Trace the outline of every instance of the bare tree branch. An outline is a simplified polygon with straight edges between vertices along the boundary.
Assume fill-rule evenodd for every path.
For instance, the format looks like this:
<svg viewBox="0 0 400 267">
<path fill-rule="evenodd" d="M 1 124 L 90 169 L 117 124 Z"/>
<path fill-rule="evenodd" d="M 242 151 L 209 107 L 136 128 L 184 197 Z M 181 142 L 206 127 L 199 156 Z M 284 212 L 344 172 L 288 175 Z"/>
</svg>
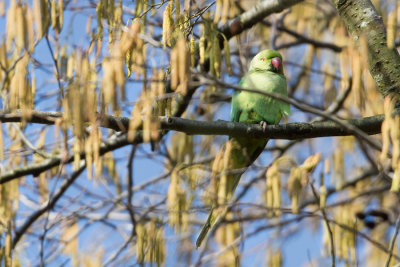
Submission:
<svg viewBox="0 0 400 267">
<path fill-rule="evenodd" d="M 262 1 L 253 8 L 233 19 L 223 26 L 220 30 L 225 37 L 229 39 L 233 36 L 239 34 L 245 30 L 250 28 L 257 23 L 259 23 L 263 18 L 268 16 L 274 13 L 280 12 L 303 1 L 304 0 L 282 0 L 278 1 L 270 0 L 265 0 L 267 1 Z"/>
<path fill-rule="evenodd" d="M 47 211 L 53 208 L 56 203 L 62 196 L 65 192 L 79 176 L 83 171 L 86 167 L 86 164 L 84 163 L 73 173 L 71 175 L 68 179 L 66 179 L 52 198 L 48 201 L 46 205 L 35 211 L 32 215 L 28 217 L 24 223 L 15 233 L 14 237 L 12 241 L 12 246 L 14 249 L 21 238 L 31 225 L 42 215 Z"/>
</svg>

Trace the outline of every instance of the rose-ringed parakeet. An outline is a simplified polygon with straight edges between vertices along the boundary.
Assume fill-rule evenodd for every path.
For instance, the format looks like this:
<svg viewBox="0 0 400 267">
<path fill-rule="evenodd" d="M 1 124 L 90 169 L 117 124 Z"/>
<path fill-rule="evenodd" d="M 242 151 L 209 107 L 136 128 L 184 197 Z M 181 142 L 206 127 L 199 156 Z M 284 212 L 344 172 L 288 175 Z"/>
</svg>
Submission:
<svg viewBox="0 0 400 267">
<path fill-rule="evenodd" d="M 202 229 L 196 242 L 198 248 L 219 217 L 223 216 L 227 209 L 226 208 L 227 201 L 231 200 L 240 178 L 246 168 L 253 163 L 263 150 L 269 140 L 241 137 L 230 137 L 229 141 L 220 149 L 214 161 L 212 169 L 212 182 L 218 187 L 217 192 L 214 192 L 216 197 L 214 204 L 206 222 Z M 290 114 L 290 108 L 288 104 L 258 93 L 242 91 L 236 91 L 232 97 L 231 115 L 230 120 L 233 122 L 239 122 L 253 124 L 260 123 L 263 127 L 269 124 L 278 124 L 283 116 Z M 282 56 L 277 51 L 271 50 L 264 50 L 257 54 L 251 61 L 248 73 L 242 78 L 239 84 L 243 88 L 260 90 L 279 94 L 287 96 L 287 90 L 286 79 L 283 71 Z"/>
</svg>

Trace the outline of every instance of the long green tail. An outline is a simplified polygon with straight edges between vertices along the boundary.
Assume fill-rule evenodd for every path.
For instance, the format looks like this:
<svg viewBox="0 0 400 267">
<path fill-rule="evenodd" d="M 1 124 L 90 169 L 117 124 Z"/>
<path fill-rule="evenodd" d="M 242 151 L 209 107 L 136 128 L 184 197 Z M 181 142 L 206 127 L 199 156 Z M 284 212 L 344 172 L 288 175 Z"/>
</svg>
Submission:
<svg viewBox="0 0 400 267">
<path fill-rule="evenodd" d="M 207 235 L 211 228 L 214 224 L 216 220 L 216 217 L 214 213 L 214 208 L 212 208 L 210 212 L 206 222 L 203 227 L 196 241 L 196 248 L 200 247 L 203 241 Z"/>
<path fill-rule="evenodd" d="M 219 178 L 220 173 L 224 170 L 230 171 L 250 166 L 257 158 L 260 155 L 268 141 L 269 140 L 259 139 L 231 138 L 221 149 L 224 156 L 222 157 L 229 157 L 229 161 L 228 166 L 221 167 L 214 173 L 212 175 Z M 206 222 L 201 231 L 196 241 L 196 248 L 200 247 L 203 241 L 221 215 L 225 214 L 226 209 L 218 209 L 216 205 L 212 207 Z M 225 198 L 226 201 L 230 201 L 238 184 L 242 173 L 231 174 L 226 177 L 228 181 L 227 186 L 228 186 Z M 226 151 L 228 142 L 230 145 L 230 150 Z M 230 153 L 227 155 L 224 153 Z"/>
</svg>

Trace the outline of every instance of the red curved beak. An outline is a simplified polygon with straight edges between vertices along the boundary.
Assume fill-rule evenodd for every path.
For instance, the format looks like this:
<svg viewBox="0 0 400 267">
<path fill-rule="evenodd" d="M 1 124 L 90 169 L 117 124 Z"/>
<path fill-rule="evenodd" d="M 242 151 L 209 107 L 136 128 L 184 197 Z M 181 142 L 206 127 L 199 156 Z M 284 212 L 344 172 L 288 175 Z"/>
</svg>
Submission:
<svg viewBox="0 0 400 267">
<path fill-rule="evenodd" d="M 282 67 L 282 62 L 280 58 L 279 57 L 275 57 L 271 59 L 271 62 L 273 66 L 277 69 L 280 69 L 281 65 Z"/>
</svg>

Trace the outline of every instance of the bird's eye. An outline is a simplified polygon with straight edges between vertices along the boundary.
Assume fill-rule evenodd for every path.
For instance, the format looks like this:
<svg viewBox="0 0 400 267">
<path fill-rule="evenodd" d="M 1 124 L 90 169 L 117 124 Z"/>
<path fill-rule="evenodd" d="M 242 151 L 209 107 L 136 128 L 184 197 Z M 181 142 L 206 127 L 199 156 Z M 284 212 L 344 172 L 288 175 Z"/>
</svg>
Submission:
<svg viewBox="0 0 400 267">
<path fill-rule="evenodd" d="M 266 58 L 262 58 L 259 60 L 263 61 L 266 61 Z"/>
</svg>

